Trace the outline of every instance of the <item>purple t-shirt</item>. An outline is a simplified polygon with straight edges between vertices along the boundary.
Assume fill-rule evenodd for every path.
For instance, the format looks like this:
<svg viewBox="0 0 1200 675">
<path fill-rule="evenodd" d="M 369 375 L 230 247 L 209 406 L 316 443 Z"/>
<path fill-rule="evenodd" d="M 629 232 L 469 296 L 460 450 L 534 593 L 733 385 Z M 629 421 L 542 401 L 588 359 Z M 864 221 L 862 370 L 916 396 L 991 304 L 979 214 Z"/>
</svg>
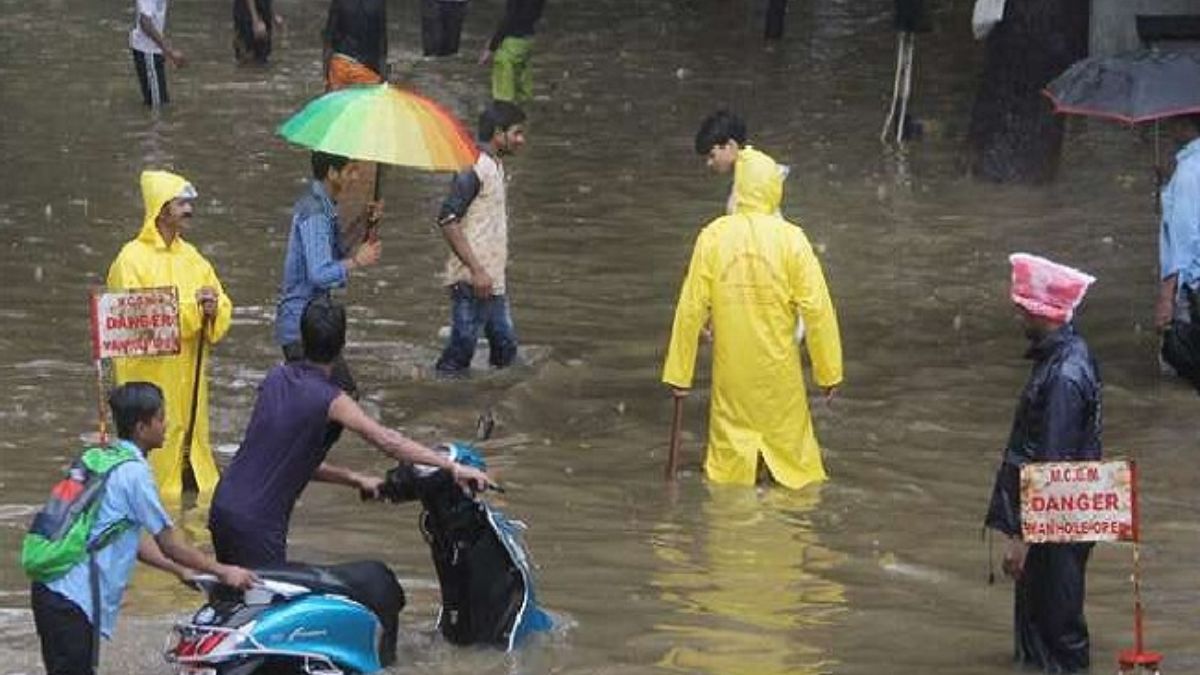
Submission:
<svg viewBox="0 0 1200 675">
<path fill-rule="evenodd" d="M 319 465 L 324 461 L 327 450 L 323 445 L 330 405 L 342 392 L 319 367 L 303 362 L 294 362 L 274 367 L 260 386 L 254 409 L 241 446 L 228 468 L 223 473 L 213 499 L 212 510 L 221 516 L 270 531 L 286 531 L 292 508 Z"/>
</svg>

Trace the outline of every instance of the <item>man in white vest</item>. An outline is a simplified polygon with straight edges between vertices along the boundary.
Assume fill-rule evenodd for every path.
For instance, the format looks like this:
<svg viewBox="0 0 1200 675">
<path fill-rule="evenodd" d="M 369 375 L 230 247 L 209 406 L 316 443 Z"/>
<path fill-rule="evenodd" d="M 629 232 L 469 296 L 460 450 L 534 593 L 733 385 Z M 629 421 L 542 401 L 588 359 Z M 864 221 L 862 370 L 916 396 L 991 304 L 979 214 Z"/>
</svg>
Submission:
<svg viewBox="0 0 1200 675">
<path fill-rule="evenodd" d="M 518 152 L 525 143 L 524 113 L 516 104 L 498 100 L 485 109 L 479 119 L 480 154 L 475 164 L 454 176 L 450 192 L 439 211 L 438 222 L 452 253 L 446 265 L 445 279 L 452 301 L 452 326 L 450 338 L 436 365 L 439 374 L 454 376 L 467 374 L 481 328 L 489 343 L 489 363 L 498 369 L 510 365 L 517 355 L 517 338 L 511 317 L 506 292 L 507 238 L 506 176 L 502 158 Z"/>
</svg>

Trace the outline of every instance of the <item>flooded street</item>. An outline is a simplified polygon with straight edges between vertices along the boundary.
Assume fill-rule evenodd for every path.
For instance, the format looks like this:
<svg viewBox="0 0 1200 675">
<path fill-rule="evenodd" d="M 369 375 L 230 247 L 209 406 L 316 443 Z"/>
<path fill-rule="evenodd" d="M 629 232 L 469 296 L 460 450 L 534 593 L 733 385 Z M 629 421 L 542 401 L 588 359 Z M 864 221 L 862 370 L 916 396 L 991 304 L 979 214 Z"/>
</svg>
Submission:
<svg viewBox="0 0 1200 675">
<path fill-rule="evenodd" d="M 1008 253 L 1025 249 L 1079 266 L 1098 277 L 1078 322 L 1098 358 L 1105 383 L 1105 454 L 1138 457 L 1143 478 L 1144 567 L 1148 646 L 1167 655 L 1163 673 L 1200 673 L 1200 399 L 1182 382 L 1159 374 L 1152 321 L 1157 271 L 1157 225 L 1149 184 L 1153 137 L 1099 121 L 1071 121 L 1058 182 L 1045 188 L 990 186 L 964 177 L 964 139 L 983 52 L 969 32 L 971 2 L 936 3 L 935 33 L 918 39 L 913 107 L 926 135 L 901 152 L 878 143 L 895 64 L 890 1 L 800 0 L 792 3 L 785 39 L 774 52 L 761 47 L 761 21 L 747 0 L 550 0 L 538 37 L 528 147 L 510 163 L 511 260 L 507 282 L 525 365 L 461 382 L 431 377 L 450 309 L 439 279 L 447 249 L 432 221 L 448 184 L 447 175 L 388 170 L 382 263 L 350 281 L 348 355 L 368 410 L 423 442 L 469 437 L 482 410 L 494 409 L 499 425 L 485 453 L 509 491 L 488 499 L 528 525 L 541 603 L 561 621 L 557 630 L 513 654 L 450 647 L 435 634 L 438 588 L 414 507 L 361 503 L 346 489 L 315 484 L 306 491 L 292 519 L 289 556 L 313 563 L 378 557 L 394 569 L 408 593 L 397 673 L 937 673 L 1010 674 L 1012 585 L 988 585 L 988 547 L 979 533 L 994 473 L 1028 369 L 1023 334 L 1008 299 Z M 292 207 L 309 173 L 308 154 L 273 135 L 278 124 L 320 91 L 320 35 L 326 3 L 275 0 L 286 21 L 267 70 L 233 66 L 229 2 L 172 0 L 167 31 L 191 63 L 168 74 L 172 105 L 158 115 L 143 110 L 127 47 L 131 3 L 0 0 L 0 320 L 0 674 L 42 673 L 18 550 L 25 527 L 97 414 L 87 327 L 87 295 L 143 218 L 137 176 L 144 167 L 173 168 L 201 192 L 189 240 L 213 263 L 235 305 L 233 329 L 214 351 L 211 375 L 212 441 L 227 462 L 246 426 L 257 385 L 279 357 L 270 330 Z M 701 117 L 723 104 L 745 113 L 754 143 L 791 167 L 783 213 L 804 228 L 820 255 L 839 314 L 845 356 L 846 384 L 834 404 L 812 403 L 830 482 L 801 492 L 715 487 L 702 481 L 708 367 L 685 408 L 684 474 L 673 492 L 661 481 L 672 402 L 659 377 L 679 283 L 697 231 L 724 208 L 729 180 L 709 175 L 691 145 Z M 487 71 L 473 62 L 501 9 L 499 0 L 474 0 L 458 57 L 440 62 L 420 58 L 418 3 L 391 2 L 391 63 L 402 78 L 472 122 L 487 95 Z M 169 673 L 160 653 L 170 625 L 203 599 L 163 574 L 140 569 L 126 597 L 117 638 L 103 650 L 103 673 Z M 1102 543 L 1092 554 L 1087 602 L 1094 672 L 1114 672 L 1116 651 L 1132 646 L 1131 547 Z M 335 448 L 333 460 L 382 474 L 390 462 L 355 437 Z M 195 541 L 207 545 L 203 508 L 175 505 L 173 515 Z"/>
</svg>

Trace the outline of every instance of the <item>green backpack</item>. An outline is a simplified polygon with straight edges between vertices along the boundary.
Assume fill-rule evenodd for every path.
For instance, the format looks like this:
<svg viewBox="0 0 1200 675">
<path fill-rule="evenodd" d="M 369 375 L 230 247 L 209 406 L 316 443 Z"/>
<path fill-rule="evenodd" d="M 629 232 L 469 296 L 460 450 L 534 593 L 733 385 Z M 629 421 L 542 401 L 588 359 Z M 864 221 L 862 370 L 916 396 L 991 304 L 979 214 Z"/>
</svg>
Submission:
<svg viewBox="0 0 1200 675">
<path fill-rule="evenodd" d="M 52 581 L 66 574 L 72 567 L 87 560 L 89 555 L 106 546 L 131 525 L 125 521 L 120 521 L 89 542 L 109 474 L 119 465 L 138 458 L 137 452 L 124 446 L 89 447 L 69 468 L 64 478 L 54 485 L 49 499 L 33 520 L 22 542 L 21 563 L 26 575 L 36 582 Z"/>
</svg>

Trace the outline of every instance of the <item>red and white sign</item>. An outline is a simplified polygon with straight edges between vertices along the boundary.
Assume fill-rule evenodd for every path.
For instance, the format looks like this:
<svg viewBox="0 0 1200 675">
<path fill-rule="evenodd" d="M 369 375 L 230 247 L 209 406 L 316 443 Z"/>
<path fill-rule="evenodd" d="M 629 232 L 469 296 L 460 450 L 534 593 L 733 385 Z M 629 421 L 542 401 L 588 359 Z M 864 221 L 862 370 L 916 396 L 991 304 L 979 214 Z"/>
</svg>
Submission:
<svg viewBox="0 0 1200 675">
<path fill-rule="evenodd" d="M 1132 475 L 1129 461 L 1108 461 L 1104 462 L 1075 462 L 1029 463 L 1021 468 L 1021 516 L 1023 540 L 1030 543 L 1059 542 L 1086 542 L 1132 540 L 1134 523 Z"/>
<path fill-rule="evenodd" d="M 177 289 L 173 287 L 157 287 L 96 293 L 92 295 L 91 311 L 93 359 L 174 355 L 180 352 L 179 305 Z"/>
</svg>

